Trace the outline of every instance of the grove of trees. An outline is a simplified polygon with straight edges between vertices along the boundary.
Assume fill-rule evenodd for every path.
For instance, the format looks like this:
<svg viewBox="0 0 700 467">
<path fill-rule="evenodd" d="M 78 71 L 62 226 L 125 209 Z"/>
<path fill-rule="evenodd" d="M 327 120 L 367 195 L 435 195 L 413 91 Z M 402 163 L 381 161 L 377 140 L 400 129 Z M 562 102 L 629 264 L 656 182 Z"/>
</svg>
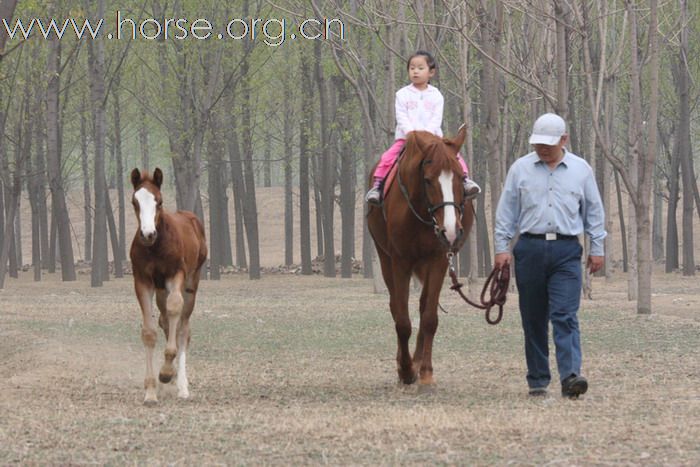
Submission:
<svg viewBox="0 0 700 467">
<path fill-rule="evenodd" d="M 651 313 L 652 264 L 663 262 L 667 273 L 696 274 L 693 225 L 700 217 L 700 198 L 692 146 L 698 134 L 698 103 L 700 3 L 683 0 L 293 0 L 133 0 L 1 0 L 0 11 L 0 288 L 26 264 L 32 264 L 35 281 L 59 269 L 64 281 L 76 280 L 76 259 L 90 261 L 92 286 L 123 274 L 131 235 L 124 226 L 130 214 L 128 172 L 133 166 L 169 172 L 178 209 L 192 210 L 204 220 L 210 245 L 209 278 L 218 280 L 223 266 L 245 267 L 251 279 L 261 278 L 260 228 L 256 189 L 277 185 L 284 189 L 285 263 L 300 257 L 302 274 L 312 274 L 312 257 L 323 257 L 323 275 L 336 276 L 336 254 L 340 255 L 340 276 L 351 277 L 353 257 L 361 258 L 365 277 L 372 276 L 372 245 L 365 227 L 360 251 L 355 251 L 355 227 L 365 220 L 356 214 L 370 169 L 394 137 L 393 94 L 407 82 L 405 59 L 418 48 L 433 52 L 439 65 L 436 84 L 446 98 L 443 131 L 453 134 L 464 121 L 469 129 L 463 152 L 475 179 L 485 190 L 476 204 L 477 224 L 460 257 L 460 274 L 474 278 L 491 271 L 493 216 L 507 169 L 514 159 L 529 152 L 527 138 L 535 117 L 549 110 L 560 114 L 570 123 L 571 149 L 593 166 L 608 215 L 607 229 L 605 277 L 616 268 L 627 272 L 629 299 L 636 300 L 638 313 Z M 21 247 L 23 212 L 31 212 L 31 257 Z M 188 38 L 165 37 L 163 25 L 179 20 L 188 27 Z M 69 217 L 68 193 L 82 193 L 82 218 Z M 105 19 L 98 37 L 76 35 L 86 18 L 94 25 Z M 210 37 L 198 40 L 191 26 L 200 18 L 212 24 Z M 341 251 L 335 249 L 334 227 L 340 222 Z M 53 18 L 58 29 L 68 26 L 61 37 L 47 27 Z M 122 37 L 117 40 L 117 17 L 134 21 L 122 24 Z M 77 240 L 72 226 L 83 223 L 85 234 Z"/>
</svg>

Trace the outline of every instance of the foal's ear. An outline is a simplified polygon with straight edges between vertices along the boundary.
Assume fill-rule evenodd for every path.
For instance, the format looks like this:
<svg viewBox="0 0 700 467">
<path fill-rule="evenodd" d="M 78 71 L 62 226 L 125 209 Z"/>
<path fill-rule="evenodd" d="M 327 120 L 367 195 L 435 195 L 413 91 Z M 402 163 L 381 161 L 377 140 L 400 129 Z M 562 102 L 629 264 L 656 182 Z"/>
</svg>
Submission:
<svg viewBox="0 0 700 467">
<path fill-rule="evenodd" d="M 163 179 L 163 174 L 160 168 L 156 168 L 153 174 L 153 181 L 156 186 L 160 189 Z"/>
<path fill-rule="evenodd" d="M 131 173 L 130 177 L 132 185 L 133 185 L 134 189 L 136 189 L 141 179 L 141 174 L 138 168 L 134 168 Z"/>
</svg>

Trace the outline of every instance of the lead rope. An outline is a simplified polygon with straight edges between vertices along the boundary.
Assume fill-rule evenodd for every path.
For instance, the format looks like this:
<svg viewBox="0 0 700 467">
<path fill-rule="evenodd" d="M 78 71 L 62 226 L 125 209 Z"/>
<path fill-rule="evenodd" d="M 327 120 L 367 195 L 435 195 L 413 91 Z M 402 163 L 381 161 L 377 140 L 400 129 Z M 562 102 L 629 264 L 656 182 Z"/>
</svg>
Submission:
<svg viewBox="0 0 700 467">
<path fill-rule="evenodd" d="M 452 280 L 451 290 L 458 292 L 462 299 L 472 306 L 476 308 L 485 310 L 485 318 L 488 323 L 492 325 L 498 324 L 501 320 L 503 315 L 503 307 L 506 301 L 510 277 L 510 267 L 507 265 L 501 268 L 494 268 L 488 277 L 483 287 L 480 297 L 481 304 L 476 303 L 470 300 L 462 291 L 463 284 L 458 282 L 456 271 L 454 267 L 454 253 L 450 251 L 447 255 L 449 263 L 449 274 Z M 495 319 L 491 319 L 491 309 L 498 304 L 498 313 Z M 484 300 L 488 288 L 490 295 L 489 300 Z"/>
</svg>

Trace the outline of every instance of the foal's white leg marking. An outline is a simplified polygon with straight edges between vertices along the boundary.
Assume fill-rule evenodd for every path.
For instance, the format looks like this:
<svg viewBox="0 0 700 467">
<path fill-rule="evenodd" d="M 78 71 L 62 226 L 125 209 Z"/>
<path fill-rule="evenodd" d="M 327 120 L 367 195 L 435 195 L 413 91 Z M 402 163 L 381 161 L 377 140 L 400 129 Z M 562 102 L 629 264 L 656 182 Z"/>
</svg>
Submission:
<svg viewBox="0 0 700 467">
<path fill-rule="evenodd" d="M 155 320 L 153 314 L 153 289 L 149 289 L 145 287 L 140 287 L 138 300 L 142 309 L 142 339 L 145 348 L 146 362 L 145 391 L 144 403 L 148 405 L 157 403 L 156 385 L 154 373 L 154 352 L 157 335 Z"/>
<path fill-rule="evenodd" d="M 156 211 L 156 200 L 154 195 L 145 188 L 142 188 L 136 191 L 134 195 L 139 204 L 139 210 L 140 226 L 142 234 L 145 236 L 152 234 L 156 231 L 155 221 Z"/>
<path fill-rule="evenodd" d="M 180 345 L 178 360 L 177 385 L 178 391 L 178 397 L 183 398 L 189 398 L 188 381 L 186 371 L 186 351 L 184 346 L 181 342 Z"/>
<path fill-rule="evenodd" d="M 454 243 L 457 237 L 457 221 L 456 210 L 453 205 L 443 206 L 444 214 L 444 226 L 446 230 L 445 235 L 450 244 Z M 454 174 L 452 171 L 443 171 L 438 179 L 442 190 L 443 202 L 454 202 L 454 195 L 452 185 Z"/>
</svg>

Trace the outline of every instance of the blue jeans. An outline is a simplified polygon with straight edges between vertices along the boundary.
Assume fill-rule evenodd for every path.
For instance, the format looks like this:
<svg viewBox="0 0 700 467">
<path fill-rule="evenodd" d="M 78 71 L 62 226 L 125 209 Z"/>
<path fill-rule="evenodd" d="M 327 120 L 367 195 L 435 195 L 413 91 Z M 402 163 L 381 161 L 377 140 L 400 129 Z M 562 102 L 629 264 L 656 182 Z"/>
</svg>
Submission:
<svg viewBox="0 0 700 467">
<path fill-rule="evenodd" d="M 582 247 L 577 240 L 550 240 L 521 237 L 513 249 L 517 288 L 519 292 L 519 303 L 525 340 L 525 351 L 528 370 L 527 381 L 530 388 L 538 388 L 547 387 L 551 380 L 548 358 L 549 354 L 548 341 L 548 324 L 551 319 L 560 381 L 574 374 L 579 376 L 581 367 L 581 351 L 579 326 L 577 315 L 580 303 L 582 280 L 581 261 Z"/>
</svg>

